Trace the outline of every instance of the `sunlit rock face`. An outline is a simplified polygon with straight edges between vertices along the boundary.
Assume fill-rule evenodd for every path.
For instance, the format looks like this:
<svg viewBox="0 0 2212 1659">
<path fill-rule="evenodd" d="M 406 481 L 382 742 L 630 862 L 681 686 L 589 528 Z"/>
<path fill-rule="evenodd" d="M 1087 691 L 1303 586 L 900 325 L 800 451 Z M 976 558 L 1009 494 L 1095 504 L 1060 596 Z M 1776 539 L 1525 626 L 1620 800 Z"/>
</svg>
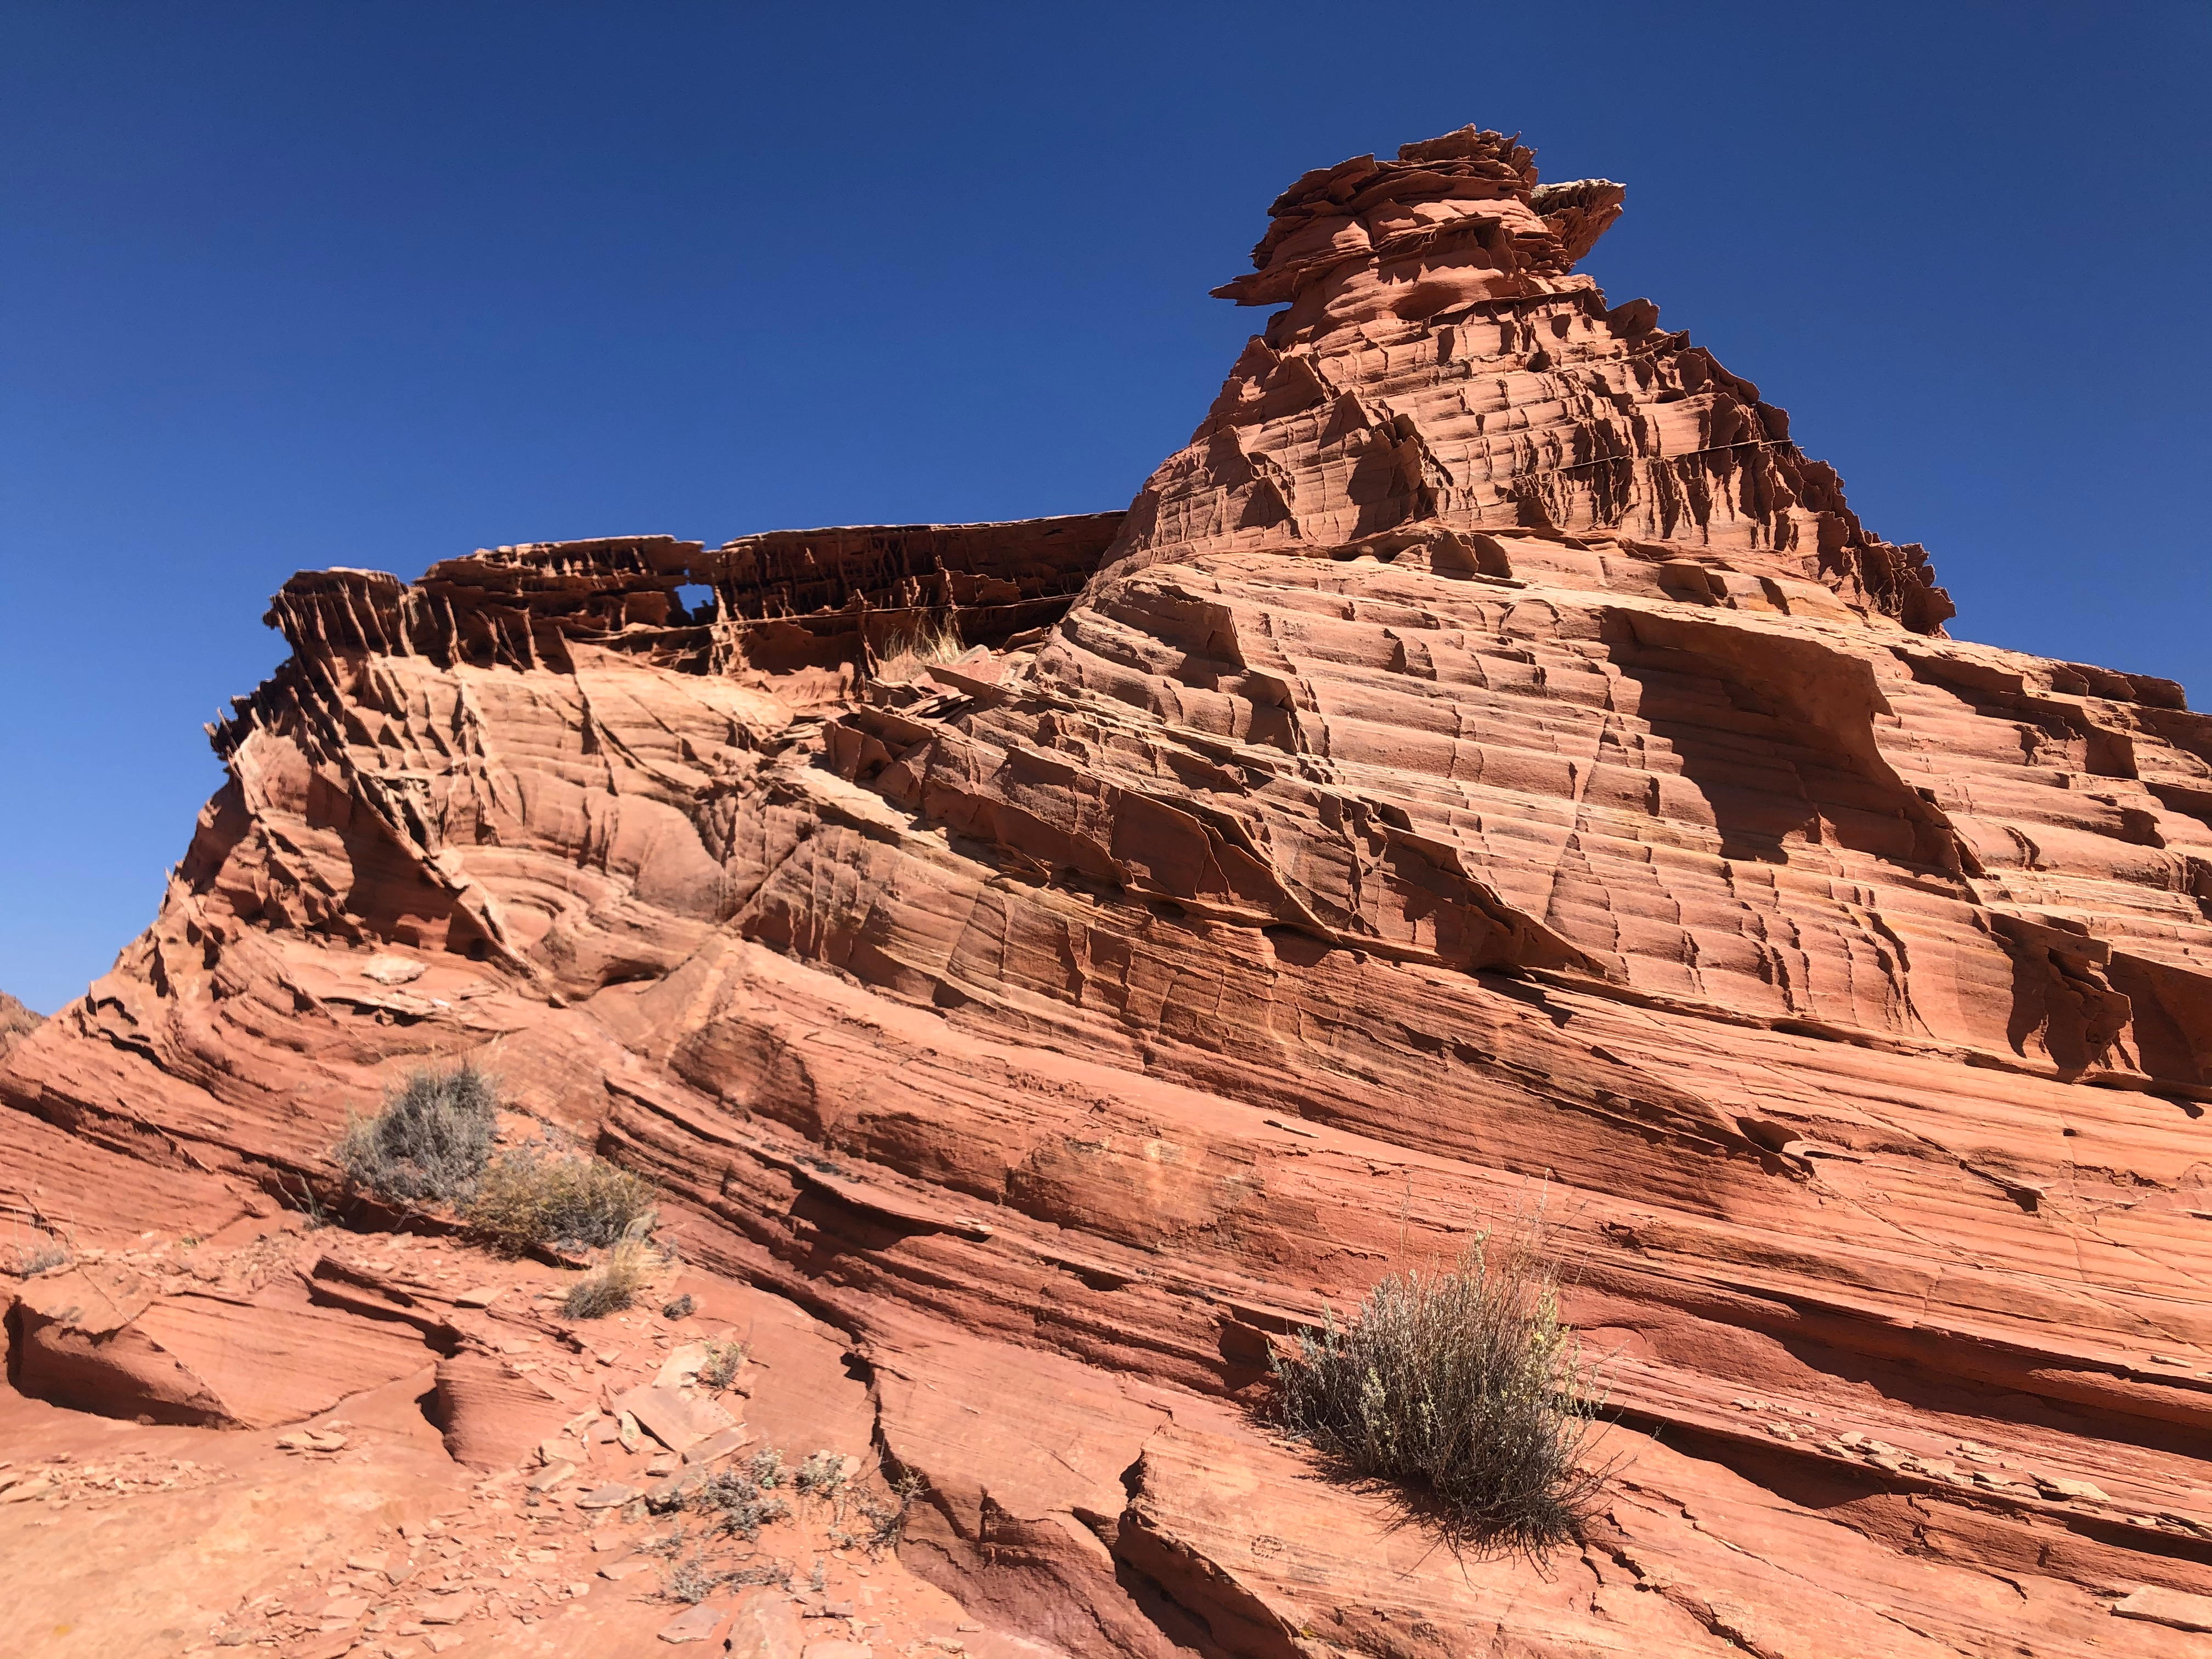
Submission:
<svg viewBox="0 0 2212 1659">
<path fill-rule="evenodd" d="M 149 928 L 104 979 L 0 1063 L 7 1156 L 41 1172 L 44 1212 L 86 1233 L 234 1221 L 267 1193 L 320 1179 L 345 1111 L 425 1056 L 478 1056 L 546 1119 L 664 1185 L 695 1263 L 794 1301 L 843 1334 L 886 1455 L 929 1483 L 902 1556 L 988 1629 L 1069 1654 L 2169 1654 L 2211 1574 L 2212 1237 L 2212 727 L 2169 682 L 1954 641 L 1923 551 L 1871 535 L 1758 390 L 1577 270 L 1624 202 L 1613 183 L 1539 184 L 1531 150 L 1474 128 L 1300 178 L 1226 297 L 1276 310 L 1193 435 L 1117 514 L 1012 524 L 775 532 L 710 550 L 658 537 L 507 548 L 441 563 L 412 585 L 371 571 L 303 574 L 274 603 L 293 658 L 213 734 L 228 769 Z M 1585 1545 L 1547 1566 L 1441 1557 L 1378 1496 L 1326 1484 L 1258 1418 L 1270 1343 L 1377 1279 L 1540 1216 L 1589 1350 L 1606 1358 L 1622 1465 Z M 212 1420 L 266 1424 L 295 1393 L 192 1374 Z M 53 1389 L 118 1412 L 137 1384 L 71 1352 Z M 264 1297 L 257 1341 L 305 1314 Z"/>
</svg>

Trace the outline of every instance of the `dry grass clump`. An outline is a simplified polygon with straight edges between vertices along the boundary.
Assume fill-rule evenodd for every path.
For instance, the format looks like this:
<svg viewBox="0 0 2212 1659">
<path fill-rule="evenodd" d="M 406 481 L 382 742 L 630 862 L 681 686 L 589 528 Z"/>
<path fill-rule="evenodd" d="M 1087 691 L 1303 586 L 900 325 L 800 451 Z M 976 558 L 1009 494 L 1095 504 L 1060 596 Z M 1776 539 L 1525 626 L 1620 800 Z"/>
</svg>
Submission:
<svg viewBox="0 0 2212 1659">
<path fill-rule="evenodd" d="M 350 1119 L 336 1151 L 337 1160 L 355 1184 L 390 1199 L 455 1202 L 472 1192 L 489 1158 L 495 1130 L 498 1095 L 493 1079 L 465 1061 L 450 1071 L 421 1068 L 410 1073 L 401 1086 L 387 1093 L 383 1109 L 371 1117 Z"/>
<path fill-rule="evenodd" d="M 696 1375 L 700 1383 L 718 1392 L 728 1389 L 735 1382 L 748 1358 L 748 1346 L 742 1340 L 707 1344 L 707 1358 Z"/>
<path fill-rule="evenodd" d="M 70 1249 L 60 1239 L 46 1235 L 38 1235 L 31 1241 L 11 1243 L 0 1256 L 0 1273 L 27 1279 L 69 1266 L 74 1259 Z"/>
<path fill-rule="evenodd" d="M 1343 1474 L 1394 1482 L 1407 1493 L 1408 1509 L 1437 1527 L 1454 1548 L 1534 1555 L 1580 1537 L 1607 1475 L 1583 1467 L 1580 1456 L 1601 1406 L 1574 1334 L 1559 1319 L 1557 1278 L 1528 1244 L 1476 1243 L 1452 1268 L 1391 1274 L 1369 1292 L 1348 1329 L 1328 1316 L 1321 1333 L 1301 1334 L 1297 1356 L 1276 1361 L 1281 1421 Z"/>
<path fill-rule="evenodd" d="M 889 635 L 878 656 L 875 677 L 883 681 L 904 681 L 914 678 L 932 665 L 955 662 L 966 650 L 950 614 L 941 617 L 923 616 Z"/>
<path fill-rule="evenodd" d="M 570 1320 L 598 1319 L 630 1307 L 650 1275 L 651 1261 L 647 1248 L 641 1237 L 627 1237 L 616 1243 L 600 1266 L 584 1275 L 572 1285 L 562 1300 L 562 1313 Z"/>
<path fill-rule="evenodd" d="M 624 1237 L 638 1221 L 653 1212 L 656 1194 L 652 1184 L 599 1158 L 551 1154 L 534 1146 L 502 1152 L 484 1169 L 465 1212 L 470 1224 L 512 1255 L 536 1245 L 574 1249 L 606 1247 Z"/>
</svg>

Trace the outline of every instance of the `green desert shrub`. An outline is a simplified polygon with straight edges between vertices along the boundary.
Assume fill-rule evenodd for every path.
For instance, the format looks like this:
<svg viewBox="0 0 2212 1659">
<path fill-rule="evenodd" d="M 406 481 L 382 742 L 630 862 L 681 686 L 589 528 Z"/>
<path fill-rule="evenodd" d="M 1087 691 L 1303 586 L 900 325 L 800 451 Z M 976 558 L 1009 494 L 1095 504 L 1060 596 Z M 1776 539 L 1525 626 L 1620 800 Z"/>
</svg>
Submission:
<svg viewBox="0 0 2212 1659">
<path fill-rule="evenodd" d="M 471 1225 L 513 1254 L 538 1244 L 575 1249 L 607 1247 L 625 1237 L 635 1223 L 653 1212 L 656 1193 L 652 1184 L 598 1158 L 561 1155 L 530 1146 L 501 1153 L 484 1169 L 465 1212 Z"/>
<path fill-rule="evenodd" d="M 1394 1483 L 1406 1496 L 1407 1509 L 1434 1524 L 1455 1548 L 1535 1555 L 1577 1538 L 1593 1511 L 1607 1472 L 1586 1467 L 1583 1455 L 1601 1407 L 1575 1335 L 1560 1320 L 1556 1276 L 1529 1245 L 1480 1241 L 1451 1267 L 1391 1274 L 1369 1292 L 1347 1328 L 1328 1316 L 1321 1331 L 1301 1335 L 1296 1353 L 1276 1361 L 1281 1421 L 1341 1474 Z"/>
<path fill-rule="evenodd" d="M 490 1157 L 499 1102 L 495 1085 L 487 1074 L 466 1062 L 450 1070 L 418 1069 L 387 1094 L 382 1109 L 372 1116 L 350 1120 L 336 1152 L 338 1163 L 355 1184 L 386 1197 L 402 1200 L 455 1202 L 472 1192 Z"/>
</svg>

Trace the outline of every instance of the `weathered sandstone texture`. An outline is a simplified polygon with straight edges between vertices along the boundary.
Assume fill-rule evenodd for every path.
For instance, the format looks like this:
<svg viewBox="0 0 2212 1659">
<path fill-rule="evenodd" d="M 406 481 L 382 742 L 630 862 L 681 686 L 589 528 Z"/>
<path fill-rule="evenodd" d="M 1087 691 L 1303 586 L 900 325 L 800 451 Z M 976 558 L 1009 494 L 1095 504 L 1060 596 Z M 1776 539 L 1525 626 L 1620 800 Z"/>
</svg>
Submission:
<svg viewBox="0 0 2212 1659">
<path fill-rule="evenodd" d="M 0 1055 L 3 1055 L 13 1044 L 38 1026 L 41 1018 L 11 995 L 0 992 Z"/>
<path fill-rule="evenodd" d="M 1623 200 L 1605 180 L 1539 185 L 1528 149 L 1473 128 L 1299 179 L 1227 297 L 1276 310 L 1191 438 L 1117 514 L 1002 525 L 777 532 L 709 550 L 657 537 L 507 548 L 436 565 L 417 582 L 352 569 L 295 576 L 271 607 L 294 654 L 212 734 L 228 769 L 146 934 L 0 1066 L 9 1213 L 97 1252 L 155 1233 L 247 1242 L 339 1195 L 327 1152 L 345 1117 L 412 1064 L 472 1055 L 498 1071 L 526 1109 L 661 1183 L 692 1281 L 822 1334 L 878 1455 L 927 1481 L 895 1566 L 959 1604 L 970 1650 L 1079 1656 L 2167 1655 L 2211 1650 L 2212 1128 L 2212 726 L 2169 682 L 1953 641 L 1923 551 L 1874 537 L 1755 387 L 1577 271 Z M 1327 1484 L 1256 1415 L 1270 1343 L 1391 1269 L 1454 1254 L 1479 1227 L 1539 1216 L 1622 1418 L 1609 1498 L 1585 1546 L 1548 1563 L 1454 1561 L 1375 1495 Z M 445 1449 L 490 1483 L 595 1401 L 587 1327 L 566 1376 L 424 1285 L 288 1233 L 288 1268 L 207 1282 L 109 1258 L 26 1284 L 9 1326 L 16 1389 L 55 1404 L 240 1443 L 418 1373 Z M 799 1652 L 768 1590 L 728 1599 L 739 1652 Z M 949 621 L 967 653 L 917 668 L 901 643 Z M 852 1632 L 885 1655 L 931 1629 L 921 1613 Z"/>
</svg>

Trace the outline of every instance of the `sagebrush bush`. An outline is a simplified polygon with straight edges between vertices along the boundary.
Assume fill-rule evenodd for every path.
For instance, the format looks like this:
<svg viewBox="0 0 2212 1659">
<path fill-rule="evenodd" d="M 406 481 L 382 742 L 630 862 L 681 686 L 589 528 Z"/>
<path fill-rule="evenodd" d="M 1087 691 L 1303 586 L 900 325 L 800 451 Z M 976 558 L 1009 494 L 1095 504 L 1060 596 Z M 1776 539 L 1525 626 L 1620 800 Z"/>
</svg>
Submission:
<svg viewBox="0 0 2212 1659">
<path fill-rule="evenodd" d="M 762 1459 L 757 1456 L 745 1468 L 728 1468 L 712 1474 L 686 1498 L 687 1507 L 711 1519 L 720 1531 L 753 1542 L 763 1528 L 790 1516 L 788 1502 L 769 1492 L 781 1480 L 781 1456 L 775 1455 L 769 1480 L 762 1479 Z"/>
<path fill-rule="evenodd" d="M 672 1561 L 665 1568 L 663 1589 L 665 1597 L 693 1605 L 705 1601 L 723 1585 L 726 1577 L 702 1556 L 696 1553 Z"/>
<path fill-rule="evenodd" d="M 1601 1406 L 1573 1332 L 1560 1321 L 1556 1277 L 1528 1245 L 1477 1243 L 1454 1267 L 1394 1274 L 1375 1285 L 1346 1328 L 1328 1316 L 1320 1333 L 1301 1334 L 1297 1355 L 1276 1360 L 1281 1421 L 1343 1474 L 1395 1482 L 1455 1548 L 1536 1554 L 1579 1537 L 1604 1483 L 1605 1471 L 1585 1468 L 1581 1457 Z"/>
<path fill-rule="evenodd" d="M 641 1218 L 651 1214 L 657 1193 L 650 1183 L 598 1158 L 551 1154 L 534 1146 L 507 1152 L 490 1160 L 478 1181 L 465 1212 L 470 1224 L 511 1254 L 538 1244 L 574 1249 L 605 1247 L 623 1237 Z"/>
<path fill-rule="evenodd" d="M 848 1482 L 842 1456 L 832 1450 L 823 1449 L 810 1455 L 792 1475 L 792 1484 L 799 1491 L 817 1496 L 834 1496 Z"/>
<path fill-rule="evenodd" d="M 574 1283 L 562 1300 L 562 1314 L 573 1320 L 595 1319 L 630 1307 L 649 1276 L 650 1264 L 646 1245 L 638 1238 L 626 1238 L 615 1244 L 602 1264 Z"/>
<path fill-rule="evenodd" d="M 373 1116 L 350 1120 L 335 1154 L 340 1165 L 356 1184 L 384 1196 L 405 1200 L 456 1201 L 471 1194 L 491 1155 L 499 1100 L 494 1079 L 466 1062 L 451 1070 L 417 1069 L 399 1087 L 387 1093 L 383 1108 Z"/>
</svg>

